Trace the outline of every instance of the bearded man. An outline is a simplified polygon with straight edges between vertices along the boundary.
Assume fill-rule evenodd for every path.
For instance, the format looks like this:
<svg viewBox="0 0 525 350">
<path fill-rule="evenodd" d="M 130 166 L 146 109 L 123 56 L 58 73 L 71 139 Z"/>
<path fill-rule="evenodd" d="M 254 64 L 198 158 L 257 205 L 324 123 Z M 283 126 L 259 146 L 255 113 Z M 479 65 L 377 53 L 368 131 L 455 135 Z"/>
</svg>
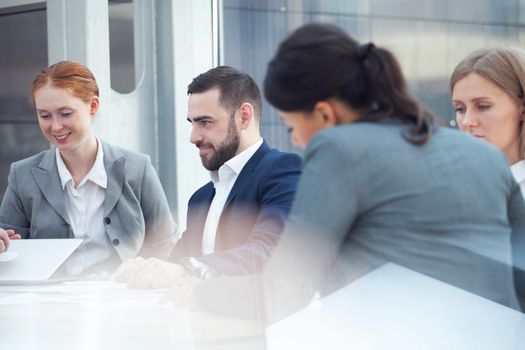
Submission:
<svg viewBox="0 0 525 350">
<path fill-rule="evenodd" d="M 260 132 L 262 101 L 260 92 L 255 82 L 248 74 L 227 66 L 219 66 L 197 76 L 188 87 L 188 120 L 192 126 L 190 141 L 198 148 L 203 166 L 210 172 L 211 181 L 196 191 L 189 200 L 186 230 L 172 252 L 169 263 L 158 259 L 134 259 L 123 264 L 116 273 L 115 278 L 134 287 L 164 287 L 177 284 L 181 277 L 189 275 L 201 278 L 213 275 L 243 275 L 259 272 L 269 257 L 279 238 L 291 207 L 300 173 L 301 158 L 297 154 L 281 152 L 270 148 L 262 138 Z"/>
</svg>

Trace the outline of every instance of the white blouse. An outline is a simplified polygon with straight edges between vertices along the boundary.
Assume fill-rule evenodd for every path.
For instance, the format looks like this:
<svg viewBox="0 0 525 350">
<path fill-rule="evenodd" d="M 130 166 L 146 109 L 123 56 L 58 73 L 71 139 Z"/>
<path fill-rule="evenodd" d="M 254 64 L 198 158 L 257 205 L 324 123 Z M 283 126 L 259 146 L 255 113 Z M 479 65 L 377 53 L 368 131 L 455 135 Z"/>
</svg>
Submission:
<svg viewBox="0 0 525 350">
<path fill-rule="evenodd" d="M 75 275 L 80 274 L 88 268 L 107 259 L 111 256 L 112 247 L 106 234 L 103 219 L 103 206 L 107 184 L 107 174 L 104 166 L 102 145 L 97 138 L 98 147 L 95 164 L 75 189 L 72 176 L 63 161 L 57 148 L 56 153 L 56 160 L 63 191 L 66 210 L 69 216 L 74 237 L 83 239 L 83 243 L 69 258 L 64 265 L 68 274 Z"/>
<path fill-rule="evenodd" d="M 523 196 L 525 197 L 525 161 L 521 160 L 511 166 L 511 171 L 515 180 L 520 186 L 521 191 Z"/>
</svg>

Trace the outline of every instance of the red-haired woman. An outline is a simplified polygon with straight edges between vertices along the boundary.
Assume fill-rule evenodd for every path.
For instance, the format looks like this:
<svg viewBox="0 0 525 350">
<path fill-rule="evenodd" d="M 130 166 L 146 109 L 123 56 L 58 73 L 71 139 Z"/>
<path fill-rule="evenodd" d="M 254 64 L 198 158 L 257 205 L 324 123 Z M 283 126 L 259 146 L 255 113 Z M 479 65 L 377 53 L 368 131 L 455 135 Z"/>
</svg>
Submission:
<svg viewBox="0 0 525 350">
<path fill-rule="evenodd" d="M 148 156 L 115 147 L 99 139 L 92 130 L 92 124 L 100 105 L 98 85 L 91 71 L 85 66 L 77 62 L 61 61 L 45 69 L 36 75 L 31 90 L 31 98 L 36 108 L 39 125 L 44 135 L 55 147 L 23 160 L 13 163 L 10 170 L 7 189 L 0 207 L 0 227 L 11 236 L 19 235 L 23 239 L 61 238 L 82 238 L 83 243 L 65 264 L 63 273 L 77 274 L 117 267 L 120 262 L 137 255 L 167 257 L 175 241 L 176 226 L 171 215 L 161 184 Z"/>
</svg>

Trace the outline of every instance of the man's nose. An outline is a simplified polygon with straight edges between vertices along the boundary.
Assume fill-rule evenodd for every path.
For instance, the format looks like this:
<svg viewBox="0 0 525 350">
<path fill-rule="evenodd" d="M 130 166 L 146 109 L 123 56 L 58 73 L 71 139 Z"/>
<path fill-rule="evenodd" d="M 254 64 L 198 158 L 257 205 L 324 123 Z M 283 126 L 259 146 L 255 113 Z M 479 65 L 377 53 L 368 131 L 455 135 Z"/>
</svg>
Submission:
<svg viewBox="0 0 525 350">
<path fill-rule="evenodd" d="M 190 143 L 195 144 L 196 144 L 202 141 L 202 135 L 193 125 L 192 128 L 190 136 Z"/>
</svg>

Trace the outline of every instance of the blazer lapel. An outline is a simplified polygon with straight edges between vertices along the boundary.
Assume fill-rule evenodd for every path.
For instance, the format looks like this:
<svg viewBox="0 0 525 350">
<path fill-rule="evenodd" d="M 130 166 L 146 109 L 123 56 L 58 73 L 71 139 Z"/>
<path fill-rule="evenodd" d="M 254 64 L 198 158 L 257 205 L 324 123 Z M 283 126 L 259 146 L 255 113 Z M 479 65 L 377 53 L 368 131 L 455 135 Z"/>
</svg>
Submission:
<svg viewBox="0 0 525 350">
<path fill-rule="evenodd" d="M 224 208 L 227 208 L 228 206 L 236 196 L 239 191 L 248 183 L 253 173 L 266 153 L 270 151 L 269 147 L 264 140 L 262 144 L 259 148 L 254 154 L 248 161 L 243 168 L 237 178 L 234 185 L 231 190 L 225 203 Z"/>
<path fill-rule="evenodd" d="M 121 195 L 124 181 L 124 175 L 126 159 L 120 152 L 101 141 L 104 154 L 104 164 L 107 174 L 107 186 L 104 203 L 104 216 L 107 216 L 113 209 Z"/>
<path fill-rule="evenodd" d="M 202 254 L 202 244 L 204 228 L 212 201 L 215 195 L 215 189 L 212 182 L 209 182 L 199 195 L 194 200 L 189 209 L 188 207 L 188 213 L 192 213 L 187 226 L 192 228 L 190 232 L 187 231 L 184 235 L 188 234 L 188 250 L 186 254 L 190 253 L 199 256 Z"/>
<path fill-rule="evenodd" d="M 32 174 L 43 195 L 46 199 L 51 207 L 61 216 L 64 221 L 70 224 L 69 217 L 65 208 L 64 195 L 56 162 L 56 152 L 54 148 L 51 148 L 44 156 L 38 167 L 32 167 Z"/>
<path fill-rule="evenodd" d="M 215 195 L 215 189 L 212 182 L 207 184 L 202 194 L 194 200 L 198 203 L 198 213 L 195 217 L 201 222 L 203 227 L 209 211 L 212 202 Z"/>
</svg>

